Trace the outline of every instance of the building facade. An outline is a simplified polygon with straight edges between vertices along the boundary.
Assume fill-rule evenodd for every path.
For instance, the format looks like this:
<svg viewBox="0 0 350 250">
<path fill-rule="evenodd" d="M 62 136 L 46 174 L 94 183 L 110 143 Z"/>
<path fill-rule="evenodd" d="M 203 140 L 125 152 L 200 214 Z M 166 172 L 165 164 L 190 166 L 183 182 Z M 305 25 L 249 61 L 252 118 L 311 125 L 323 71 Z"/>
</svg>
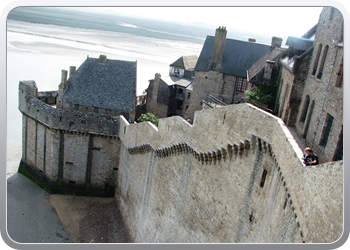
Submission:
<svg viewBox="0 0 350 250">
<path fill-rule="evenodd" d="M 192 99 L 191 104 L 185 114 L 185 119 L 189 118 L 193 119 L 194 112 L 202 109 L 203 104 L 210 104 L 214 102 L 218 104 L 222 103 L 223 105 L 236 103 L 240 101 L 248 85 L 247 75 L 247 71 L 255 62 L 266 54 L 274 47 L 281 47 L 281 38 L 273 38 L 271 46 L 263 44 L 256 43 L 255 40 L 243 41 L 226 38 L 227 32 L 226 27 L 220 27 L 216 30 L 215 37 L 207 36 L 197 63 L 195 69 L 195 77 L 193 87 Z"/>
<path fill-rule="evenodd" d="M 177 115 L 183 117 L 191 102 L 192 98 L 191 99 L 194 74 L 195 74 L 194 68 L 197 62 L 198 56 L 182 56 L 169 66 L 169 76 L 163 77 L 159 74 L 155 74 L 155 78 L 151 80 L 147 89 L 146 106 L 145 112 L 153 113 L 158 118 L 163 118 Z"/>
<path fill-rule="evenodd" d="M 320 158 L 320 162 L 328 162 L 334 160 L 341 160 L 343 156 L 343 42 L 344 22 L 342 14 L 336 9 L 332 7 L 325 7 L 321 13 L 316 32 L 310 64 L 301 97 L 301 102 L 296 119 L 295 126 L 298 132 L 305 140 L 307 146 L 311 147 Z"/>
</svg>

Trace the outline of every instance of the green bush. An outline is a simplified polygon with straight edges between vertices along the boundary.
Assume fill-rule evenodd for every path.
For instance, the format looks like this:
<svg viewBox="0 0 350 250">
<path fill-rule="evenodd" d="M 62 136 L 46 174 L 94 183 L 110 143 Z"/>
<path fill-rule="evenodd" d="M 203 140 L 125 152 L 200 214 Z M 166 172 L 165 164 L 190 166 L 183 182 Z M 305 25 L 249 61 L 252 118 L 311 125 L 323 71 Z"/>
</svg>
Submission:
<svg viewBox="0 0 350 250">
<path fill-rule="evenodd" d="M 154 114 L 150 113 L 145 113 L 147 114 L 142 114 L 137 120 L 137 122 L 141 122 L 148 121 L 152 123 L 157 126 L 158 126 L 158 123 L 159 121 Z"/>
</svg>

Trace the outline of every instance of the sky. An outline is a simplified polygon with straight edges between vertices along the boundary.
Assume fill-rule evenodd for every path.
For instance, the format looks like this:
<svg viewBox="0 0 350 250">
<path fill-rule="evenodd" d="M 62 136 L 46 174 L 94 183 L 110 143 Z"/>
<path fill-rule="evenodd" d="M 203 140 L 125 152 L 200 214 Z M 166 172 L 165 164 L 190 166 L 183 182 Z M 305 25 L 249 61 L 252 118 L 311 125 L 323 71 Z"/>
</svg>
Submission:
<svg viewBox="0 0 350 250">
<path fill-rule="evenodd" d="M 263 35 L 290 36 L 302 36 L 318 22 L 322 7 L 118 7 L 112 8 L 99 7 L 90 10 L 109 13 L 117 13 L 118 15 L 135 16 L 140 17 L 160 20 L 184 24 L 196 24 L 214 27 L 224 26 L 228 30 L 235 30 L 255 33 Z"/>
</svg>

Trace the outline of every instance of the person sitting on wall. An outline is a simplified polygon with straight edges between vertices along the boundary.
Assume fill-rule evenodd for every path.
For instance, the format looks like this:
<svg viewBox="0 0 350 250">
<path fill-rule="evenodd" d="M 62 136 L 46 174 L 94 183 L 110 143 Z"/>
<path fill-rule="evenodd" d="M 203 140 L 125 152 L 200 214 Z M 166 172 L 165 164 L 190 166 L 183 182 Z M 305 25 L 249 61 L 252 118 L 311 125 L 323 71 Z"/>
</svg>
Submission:
<svg viewBox="0 0 350 250">
<path fill-rule="evenodd" d="M 306 148 L 305 149 L 305 153 L 303 157 L 302 156 L 303 163 L 306 165 L 304 166 L 314 165 L 318 165 L 319 163 L 318 156 L 312 152 L 314 151 L 310 150 L 312 149 L 308 147 Z"/>
</svg>

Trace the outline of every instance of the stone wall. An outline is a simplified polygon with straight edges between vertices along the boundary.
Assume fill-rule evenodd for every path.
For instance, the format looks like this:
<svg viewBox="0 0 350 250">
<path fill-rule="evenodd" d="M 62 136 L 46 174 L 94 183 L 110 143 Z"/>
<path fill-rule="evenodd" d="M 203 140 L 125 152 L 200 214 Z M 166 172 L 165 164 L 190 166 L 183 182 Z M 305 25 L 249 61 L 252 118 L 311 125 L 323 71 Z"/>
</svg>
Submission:
<svg viewBox="0 0 350 250">
<path fill-rule="evenodd" d="M 298 115 L 298 119 L 296 125 L 298 132 L 305 137 L 307 146 L 312 147 L 315 153 L 319 155 L 321 162 L 328 162 L 333 160 L 337 150 L 337 146 L 339 141 L 342 136 L 343 122 L 343 88 L 336 85 L 340 73 L 342 74 L 341 66 L 343 58 L 343 18 L 341 13 L 337 10 L 333 8 L 333 19 L 331 19 L 332 7 L 323 8 L 320 18 L 316 34 L 313 53 L 307 79 L 306 80 Z M 324 47 L 329 46 L 322 76 L 319 80 L 318 76 L 320 68 L 313 75 L 313 67 L 318 49 L 320 44 L 322 44 L 322 52 L 320 56 L 319 67 L 324 53 Z M 326 146 L 320 145 L 325 131 L 327 116 L 332 115 L 334 119 Z M 304 123 L 300 119 L 305 106 L 307 95 L 310 99 L 310 104 Z"/>
<path fill-rule="evenodd" d="M 120 138 L 122 142 L 116 199 L 132 240 L 136 242 L 333 242 L 342 235 L 342 180 L 343 168 L 341 162 L 309 168 L 304 168 L 301 160 L 302 152 L 281 120 L 248 104 L 241 104 L 196 112 L 193 126 L 177 116 L 160 120 L 158 128 L 149 123 L 129 124 L 121 116 L 120 129 Z M 327 180 L 326 188 L 323 183 Z"/>
<path fill-rule="evenodd" d="M 67 193 L 86 194 L 102 196 L 113 196 L 116 183 L 119 161 L 120 142 L 118 138 L 119 128 L 119 118 L 95 113 L 83 113 L 78 111 L 57 109 L 35 98 L 37 94 L 37 89 L 33 89 L 35 82 L 20 82 L 19 90 L 19 108 L 23 115 L 22 161 L 19 170 L 34 180 L 51 193 Z"/>
<path fill-rule="evenodd" d="M 62 108 L 66 110 L 76 110 L 82 112 L 98 113 L 101 114 L 109 116 L 118 116 L 122 115 L 129 121 L 134 122 L 135 118 L 135 112 L 125 111 L 108 109 L 92 107 L 93 106 L 88 106 L 80 105 L 76 106 L 75 104 L 65 103 L 67 102 L 62 102 Z"/>
<path fill-rule="evenodd" d="M 130 124 L 123 116 L 113 117 L 92 113 L 56 109 L 36 99 L 37 89 L 34 82 L 20 82 L 19 106 L 23 116 L 23 155 L 19 170 L 49 191 L 55 193 L 70 193 L 103 196 L 115 196 L 131 239 L 135 242 L 318 242 L 334 242 L 341 236 L 343 228 L 343 165 L 342 161 L 305 168 L 301 161 L 302 152 L 282 120 L 249 104 L 231 105 L 219 108 L 196 111 L 193 126 L 178 116 L 161 119 L 158 127 L 148 122 Z"/>
</svg>

